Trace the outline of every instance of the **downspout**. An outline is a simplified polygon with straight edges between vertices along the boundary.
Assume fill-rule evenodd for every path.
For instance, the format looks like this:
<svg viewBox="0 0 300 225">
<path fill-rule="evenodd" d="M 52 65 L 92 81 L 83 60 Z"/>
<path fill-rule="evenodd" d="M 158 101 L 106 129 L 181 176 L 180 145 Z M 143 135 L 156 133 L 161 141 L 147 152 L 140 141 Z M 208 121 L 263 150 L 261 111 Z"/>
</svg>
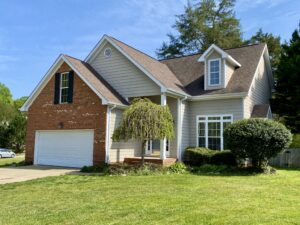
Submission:
<svg viewBox="0 0 300 225">
<path fill-rule="evenodd" d="M 106 138 L 105 153 L 106 151 L 105 156 L 105 163 L 107 163 L 107 165 L 110 161 L 110 156 L 109 158 L 110 154 L 110 124 L 111 114 L 112 110 L 116 108 L 116 105 L 112 105 L 114 106 L 108 106 L 107 108 L 106 125 Z"/>
</svg>

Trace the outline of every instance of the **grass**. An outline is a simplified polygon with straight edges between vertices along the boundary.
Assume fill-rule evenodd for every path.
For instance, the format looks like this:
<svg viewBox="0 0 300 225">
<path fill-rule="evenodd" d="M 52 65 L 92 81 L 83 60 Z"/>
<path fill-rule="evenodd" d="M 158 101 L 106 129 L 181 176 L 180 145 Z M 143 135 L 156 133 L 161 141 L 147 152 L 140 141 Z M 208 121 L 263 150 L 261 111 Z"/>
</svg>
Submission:
<svg viewBox="0 0 300 225">
<path fill-rule="evenodd" d="M 287 224 L 299 224 L 300 218 L 299 210 L 300 206 L 300 170 L 279 170 L 277 175 L 237 176 L 195 175 L 188 174 L 176 175 L 132 176 L 91 176 L 69 175 L 46 178 L 19 183 L 0 185 L 0 193 L 1 197 L 0 224 L 23 224 L 86 224 L 201 224 L 209 225 L 216 224 L 228 224 L 232 225 L 239 224 L 268 224 L 272 225 Z"/>
<path fill-rule="evenodd" d="M 21 155 L 18 155 L 14 158 L 0 158 L 0 167 L 9 166 L 14 165 L 12 164 L 21 165 L 25 162 L 24 161 L 25 157 L 24 154 L 19 154 Z"/>
</svg>

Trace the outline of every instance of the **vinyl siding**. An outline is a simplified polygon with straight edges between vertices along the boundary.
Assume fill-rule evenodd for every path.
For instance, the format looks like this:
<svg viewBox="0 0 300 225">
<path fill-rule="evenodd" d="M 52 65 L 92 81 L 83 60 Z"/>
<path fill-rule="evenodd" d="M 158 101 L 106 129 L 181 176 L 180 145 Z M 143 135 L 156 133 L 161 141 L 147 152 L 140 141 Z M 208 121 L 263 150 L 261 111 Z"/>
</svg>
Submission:
<svg viewBox="0 0 300 225">
<path fill-rule="evenodd" d="M 114 131 L 114 129 L 118 127 L 121 121 L 122 117 L 122 110 L 118 109 L 114 109 L 111 113 L 110 124 L 110 154 L 109 152 L 110 158 L 110 162 L 113 163 L 118 162 L 122 162 L 124 159 L 124 157 L 128 157 L 141 156 L 141 143 L 137 141 L 133 141 L 123 142 L 125 141 L 117 142 L 113 142 L 111 138 Z"/>
<path fill-rule="evenodd" d="M 225 65 L 225 87 L 226 87 L 228 83 L 231 78 L 232 74 L 233 74 L 235 69 L 234 68 L 233 66 L 226 62 Z"/>
<path fill-rule="evenodd" d="M 102 49 L 97 55 L 90 63 L 93 68 L 116 90 L 125 98 L 130 97 L 144 96 L 148 96 L 160 94 L 160 87 L 156 84 L 141 71 L 123 55 L 115 48 L 110 44 L 106 43 Z M 107 59 L 104 55 L 104 50 L 107 48 L 111 48 L 112 52 L 111 56 Z"/>
<path fill-rule="evenodd" d="M 267 70 L 265 62 L 264 57 L 262 57 L 259 63 L 257 72 L 254 78 L 254 79 L 253 83 L 249 92 L 249 96 L 246 97 L 244 101 L 244 106 L 245 118 L 250 118 L 254 105 L 261 104 L 269 104 L 269 101 L 271 97 L 271 88 L 268 77 Z"/>
<path fill-rule="evenodd" d="M 201 115 L 211 115 L 232 114 L 233 116 L 233 120 L 238 120 L 243 118 L 243 108 L 242 99 L 225 99 L 227 100 L 222 100 L 202 101 L 198 101 L 190 102 L 189 105 L 189 111 L 190 137 L 189 142 L 190 140 L 190 146 L 196 146 L 196 140 L 197 136 L 196 127 L 196 116 Z"/>
<path fill-rule="evenodd" d="M 174 131 L 175 137 L 173 139 L 169 140 L 170 144 L 170 156 L 168 157 L 177 157 L 177 136 L 178 138 L 177 131 L 178 120 L 177 109 L 177 99 L 171 97 L 167 97 L 167 104 L 173 117 L 174 125 Z"/>
<path fill-rule="evenodd" d="M 183 101 L 181 107 L 182 125 L 182 140 L 181 144 L 182 154 L 183 154 L 185 149 L 190 146 L 189 140 L 190 138 L 190 131 L 189 126 L 190 128 L 190 124 L 189 119 L 190 121 L 189 112 L 189 102 L 185 101 Z"/>
</svg>

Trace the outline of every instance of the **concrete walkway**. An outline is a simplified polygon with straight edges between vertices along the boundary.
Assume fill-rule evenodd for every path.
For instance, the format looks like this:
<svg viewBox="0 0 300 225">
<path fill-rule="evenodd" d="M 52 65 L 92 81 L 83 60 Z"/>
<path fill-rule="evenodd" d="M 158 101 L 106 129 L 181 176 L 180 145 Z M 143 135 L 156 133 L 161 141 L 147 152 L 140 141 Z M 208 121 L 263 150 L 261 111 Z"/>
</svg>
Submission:
<svg viewBox="0 0 300 225">
<path fill-rule="evenodd" d="M 80 169 L 68 168 L 59 167 L 45 166 L 24 166 L 20 167 L 6 167 L 0 168 L 0 184 L 4 184 L 9 183 L 18 182 L 30 180 L 40 178 L 52 176 L 58 176 L 70 173 L 78 172 L 79 170 Z"/>
</svg>

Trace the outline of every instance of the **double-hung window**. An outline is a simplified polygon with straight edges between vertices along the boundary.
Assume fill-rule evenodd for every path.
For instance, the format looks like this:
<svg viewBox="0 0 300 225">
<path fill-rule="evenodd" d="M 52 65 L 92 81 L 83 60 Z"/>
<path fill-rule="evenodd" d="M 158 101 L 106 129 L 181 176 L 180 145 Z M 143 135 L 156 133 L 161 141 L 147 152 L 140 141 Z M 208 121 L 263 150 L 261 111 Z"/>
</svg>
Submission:
<svg viewBox="0 0 300 225">
<path fill-rule="evenodd" d="M 209 85 L 220 85 L 220 81 L 221 61 L 220 59 L 213 59 L 208 61 L 209 65 Z"/>
<path fill-rule="evenodd" d="M 197 146 L 200 147 L 204 147 L 216 150 L 223 150 L 225 145 L 224 142 L 223 136 L 223 132 L 226 127 L 227 126 L 232 123 L 232 115 L 213 115 L 211 116 L 197 116 Z"/>
<path fill-rule="evenodd" d="M 64 72 L 66 73 L 61 73 L 60 86 L 60 93 L 59 102 L 62 103 L 66 103 L 68 102 L 69 84 L 69 72 Z"/>
</svg>

